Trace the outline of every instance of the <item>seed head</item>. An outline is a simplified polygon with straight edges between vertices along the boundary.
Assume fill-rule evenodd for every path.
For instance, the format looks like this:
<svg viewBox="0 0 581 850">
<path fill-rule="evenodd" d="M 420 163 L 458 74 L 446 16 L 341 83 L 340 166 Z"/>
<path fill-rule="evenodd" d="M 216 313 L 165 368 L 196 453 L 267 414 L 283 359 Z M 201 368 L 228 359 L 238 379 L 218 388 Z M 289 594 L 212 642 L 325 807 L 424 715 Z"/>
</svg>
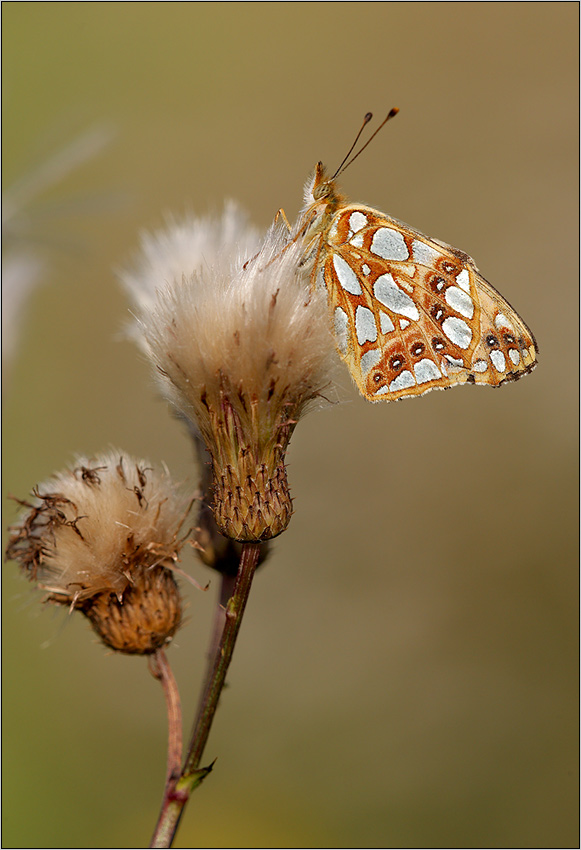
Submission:
<svg viewBox="0 0 581 850">
<path fill-rule="evenodd" d="M 323 294 L 311 291 L 300 270 L 301 250 L 280 228 L 272 227 L 256 254 L 249 253 L 245 242 L 246 262 L 239 260 L 244 251 L 229 239 L 225 229 L 220 243 L 224 248 L 210 265 L 201 266 L 188 276 L 176 276 L 166 286 L 160 281 L 154 306 L 142 307 L 139 317 L 146 346 L 155 366 L 162 390 L 181 414 L 198 427 L 211 457 L 213 473 L 213 512 L 218 527 L 224 536 L 241 541 L 262 541 L 280 534 L 289 524 L 292 508 L 284 461 L 288 443 L 300 416 L 328 389 L 334 352 Z"/>
<path fill-rule="evenodd" d="M 233 201 L 227 201 L 220 217 L 197 217 L 189 214 L 180 220 L 172 216 L 167 217 L 166 227 L 152 233 L 142 233 L 140 249 L 133 264 L 120 272 L 120 278 L 138 312 L 154 310 L 158 292 L 170 288 L 178 288 L 196 273 L 219 266 L 227 271 L 233 266 L 240 266 L 258 251 L 260 240 L 258 230 L 251 225 L 245 212 Z M 137 342 L 144 344 L 143 333 L 138 321 L 132 330 Z"/>
<path fill-rule="evenodd" d="M 150 654 L 170 640 L 181 622 L 181 599 L 172 571 L 184 539 L 179 537 L 189 506 L 172 483 L 167 472 L 158 473 L 146 462 L 111 452 L 94 458 L 78 458 L 75 466 L 58 474 L 34 489 L 32 502 L 20 502 L 27 510 L 12 529 L 6 556 L 18 562 L 30 580 L 47 592 L 47 601 L 68 606 L 85 614 L 105 644 L 123 653 Z"/>
</svg>

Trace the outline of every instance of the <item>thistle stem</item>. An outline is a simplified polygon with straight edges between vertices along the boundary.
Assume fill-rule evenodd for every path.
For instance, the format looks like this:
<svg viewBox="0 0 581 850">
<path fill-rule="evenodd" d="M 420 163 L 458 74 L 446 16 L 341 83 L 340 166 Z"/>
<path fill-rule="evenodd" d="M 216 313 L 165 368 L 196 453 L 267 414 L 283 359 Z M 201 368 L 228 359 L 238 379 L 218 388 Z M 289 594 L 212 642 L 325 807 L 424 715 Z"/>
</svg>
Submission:
<svg viewBox="0 0 581 850">
<path fill-rule="evenodd" d="M 164 651 L 159 649 L 149 659 L 149 669 L 153 676 L 161 681 L 165 694 L 168 718 L 168 746 L 166 784 L 180 776 L 183 742 L 182 737 L 182 722 L 181 705 L 178 686 Z"/>
<path fill-rule="evenodd" d="M 212 637 L 212 649 L 208 661 L 208 671 L 184 766 L 179 777 L 168 777 L 160 814 L 150 848 L 170 848 L 185 806 L 192 792 L 211 770 L 213 765 L 200 769 L 199 765 L 206 745 L 240 627 L 260 553 L 260 543 L 245 543 L 242 548 L 239 568 L 231 595 L 224 607 L 224 600 L 220 598 L 220 614 L 223 619 L 223 627 L 219 641 Z M 227 585 L 224 581 L 222 596 Z"/>
<path fill-rule="evenodd" d="M 215 661 L 222 637 L 226 621 L 226 615 L 228 603 L 234 592 L 236 577 L 228 574 L 222 574 L 221 578 L 218 602 L 215 608 L 213 631 L 207 658 L 207 662 L 206 679 L 200 697 L 199 714 L 202 710 L 202 707 L 205 696 L 213 675 Z M 192 731 L 192 741 L 194 734 L 194 728 Z"/>
</svg>

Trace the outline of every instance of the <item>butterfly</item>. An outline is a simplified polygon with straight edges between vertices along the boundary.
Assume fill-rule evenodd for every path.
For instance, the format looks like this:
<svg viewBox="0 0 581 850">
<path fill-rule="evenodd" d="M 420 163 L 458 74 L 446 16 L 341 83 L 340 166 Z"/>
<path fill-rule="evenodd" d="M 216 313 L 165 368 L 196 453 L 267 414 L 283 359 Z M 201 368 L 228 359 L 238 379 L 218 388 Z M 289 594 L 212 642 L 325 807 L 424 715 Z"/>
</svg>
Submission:
<svg viewBox="0 0 581 850">
<path fill-rule="evenodd" d="M 510 304 L 483 278 L 471 257 L 449 245 L 426 236 L 403 223 L 371 207 L 347 202 L 336 187 L 335 178 L 360 152 L 344 165 L 370 117 L 368 112 L 354 144 L 333 177 L 329 177 L 320 161 L 305 190 L 305 203 L 294 232 L 294 239 L 303 239 L 304 252 L 302 266 L 309 272 L 312 287 L 325 287 L 338 350 L 362 395 L 371 402 L 399 400 L 464 383 L 498 385 L 521 378 L 536 366 L 537 345 L 533 335 Z M 398 112 L 393 108 L 383 123 Z"/>
</svg>

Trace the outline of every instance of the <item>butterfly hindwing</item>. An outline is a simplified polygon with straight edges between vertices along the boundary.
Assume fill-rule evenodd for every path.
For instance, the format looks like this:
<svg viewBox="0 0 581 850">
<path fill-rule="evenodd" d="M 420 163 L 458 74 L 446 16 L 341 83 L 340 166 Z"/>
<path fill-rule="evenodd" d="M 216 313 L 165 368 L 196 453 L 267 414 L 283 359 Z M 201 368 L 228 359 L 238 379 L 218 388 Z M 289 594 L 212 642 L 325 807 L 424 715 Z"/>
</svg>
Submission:
<svg viewBox="0 0 581 850">
<path fill-rule="evenodd" d="M 513 309 L 480 275 L 472 259 L 461 251 L 428 238 L 404 224 L 368 207 L 354 204 L 340 204 L 332 215 L 323 216 L 309 247 L 314 258 L 312 280 L 326 287 L 338 348 L 362 394 L 371 401 L 390 400 L 420 395 L 430 390 L 467 382 L 497 386 L 531 371 L 535 364 L 536 345 L 531 333 Z M 316 208 L 323 204 L 315 202 L 305 213 L 314 219 Z"/>
</svg>

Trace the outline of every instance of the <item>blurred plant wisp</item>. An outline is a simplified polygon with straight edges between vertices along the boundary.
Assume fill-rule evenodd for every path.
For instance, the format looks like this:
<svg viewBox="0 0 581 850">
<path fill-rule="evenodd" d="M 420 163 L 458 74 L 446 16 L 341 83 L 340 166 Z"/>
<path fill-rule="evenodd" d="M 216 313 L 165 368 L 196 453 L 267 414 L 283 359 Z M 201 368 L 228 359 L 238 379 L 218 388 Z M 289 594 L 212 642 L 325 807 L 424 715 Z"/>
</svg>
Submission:
<svg viewBox="0 0 581 850">
<path fill-rule="evenodd" d="M 37 214 L 34 207 L 43 193 L 63 181 L 75 170 L 80 168 L 103 151 L 111 142 L 114 136 L 114 129 L 104 125 L 99 125 L 82 132 L 71 142 L 49 157 L 5 189 L 2 196 L 3 279 L 2 284 L 2 350 L 4 369 L 16 352 L 26 306 L 35 289 L 42 284 L 48 275 L 50 266 L 50 254 L 44 240 L 37 231 Z"/>
</svg>

